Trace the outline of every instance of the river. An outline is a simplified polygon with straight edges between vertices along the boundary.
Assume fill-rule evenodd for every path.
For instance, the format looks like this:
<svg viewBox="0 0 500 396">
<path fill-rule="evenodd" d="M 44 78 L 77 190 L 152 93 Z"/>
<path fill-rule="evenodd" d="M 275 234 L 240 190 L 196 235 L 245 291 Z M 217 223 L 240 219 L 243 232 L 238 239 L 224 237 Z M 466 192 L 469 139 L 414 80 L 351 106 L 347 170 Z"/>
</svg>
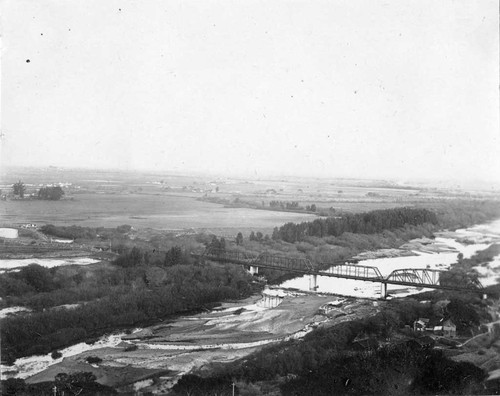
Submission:
<svg viewBox="0 0 500 396">
<path fill-rule="evenodd" d="M 383 276 L 387 276 L 396 269 L 425 268 L 442 270 L 447 269 L 453 264 L 457 262 L 457 257 L 460 252 L 465 258 L 469 258 L 477 252 L 485 249 L 495 242 L 500 242 L 500 220 L 466 229 L 460 229 L 452 233 L 448 232 L 436 233 L 436 238 L 430 243 L 434 246 L 422 245 L 423 250 L 411 250 L 414 255 L 397 257 L 369 259 L 360 261 L 362 265 L 377 267 Z M 371 298 L 380 298 L 380 287 L 379 283 L 329 277 L 325 276 L 317 276 L 318 292 L 341 294 L 348 296 Z M 499 275 L 500 257 L 497 256 L 488 266 L 476 268 L 480 275 L 480 281 L 485 286 L 497 283 Z M 429 289 L 392 285 L 388 285 L 388 295 L 401 297 L 421 292 Z M 290 288 L 307 291 L 310 286 L 310 275 L 300 277 L 289 280 L 279 286 L 283 288 Z M 432 249 L 439 253 L 429 253 Z M 400 252 L 407 253 L 407 249 Z"/>
<path fill-rule="evenodd" d="M 47 367 L 60 362 L 66 357 L 77 355 L 86 351 L 108 347 L 114 347 L 121 343 L 126 333 L 117 333 L 100 337 L 99 340 L 92 344 L 89 344 L 82 342 L 60 350 L 62 357 L 55 359 L 52 358 L 50 353 L 45 355 L 35 355 L 17 359 L 14 366 L 1 366 L 2 375 L 6 377 L 23 378 L 27 378 L 46 369 Z M 139 331 L 142 329 L 137 329 L 133 331 Z M 10 373 L 16 373 L 15 375 L 10 375 Z"/>
<path fill-rule="evenodd" d="M 457 254 L 462 253 L 465 259 L 495 243 L 500 241 L 500 220 L 490 223 L 452 232 L 437 233 L 436 238 L 425 244 L 421 250 L 413 250 L 413 256 L 369 259 L 361 261 L 362 265 L 376 266 L 385 277 L 395 269 L 408 268 L 426 268 L 445 269 L 457 261 Z M 341 294 L 349 296 L 369 298 L 377 298 L 380 294 L 380 285 L 377 283 L 318 276 L 318 292 Z M 17 359 L 14 366 L 1 366 L 4 377 L 27 378 L 46 369 L 53 364 L 60 363 L 63 358 L 54 359 L 49 354 L 42 356 L 33 356 Z M 90 345 L 82 343 L 60 350 L 64 357 L 73 356 L 89 350 L 109 347 L 113 348 L 119 346 L 125 333 L 102 336 L 97 343 Z M 479 267 L 480 280 L 485 286 L 496 283 L 500 274 L 500 256 L 498 256 L 486 266 Z M 285 288 L 291 288 L 309 291 L 309 276 L 303 276 L 284 282 L 280 287 Z M 400 297 L 420 292 L 426 289 L 397 286 L 389 286 L 389 293 L 394 297 Z M 180 346 L 162 345 L 137 342 L 139 348 L 176 349 Z M 238 345 L 227 344 L 226 347 L 235 349 L 264 344 L 272 340 Z M 244 307 L 248 313 L 258 308 L 254 304 Z M 211 345 L 205 347 L 221 348 L 221 344 Z M 305 334 L 308 330 L 295 334 Z M 428 253 L 433 250 L 440 253 Z M 184 346 L 184 350 L 189 349 Z M 199 344 L 196 349 L 200 348 Z"/>
<path fill-rule="evenodd" d="M 13 259 L 0 259 L 0 273 L 8 271 L 15 271 L 27 266 L 31 264 L 37 264 L 47 268 L 50 268 L 67 265 L 87 265 L 99 262 L 100 260 L 95 259 L 88 257 L 70 257 L 66 258 L 35 258 Z"/>
</svg>

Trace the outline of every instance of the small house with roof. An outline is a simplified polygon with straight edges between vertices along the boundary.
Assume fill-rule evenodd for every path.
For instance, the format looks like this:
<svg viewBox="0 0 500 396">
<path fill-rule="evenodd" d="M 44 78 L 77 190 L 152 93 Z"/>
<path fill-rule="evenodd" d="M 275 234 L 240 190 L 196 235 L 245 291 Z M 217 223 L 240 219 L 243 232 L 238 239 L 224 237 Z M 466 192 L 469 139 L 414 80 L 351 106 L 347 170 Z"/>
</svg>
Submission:
<svg viewBox="0 0 500 396">
<path fill-rule="evenodd" d="M 456 325 L 449 319 L 446 320 L 442 322 L 443 331 L 443 335 L 446 337 L 455 338 L 456 336 Z"/>
<path fill-rule="evenodd" d="M 456 336 L 456 326 L 450 319 L 444 320 L 442 318 L 439 325 L 433 327 L 433 333 L 436 335 L 442 336 L 450 338 L 455 338 Z"/>
<path fill-rule="evenodd" d="M 426 331 L 428 325 L 430 320 L 427 318 L 419 318 L 418 320 L 414 321 L 413 326 L 413 330 L 416 331 L 422 332 Z"/>
</svg>

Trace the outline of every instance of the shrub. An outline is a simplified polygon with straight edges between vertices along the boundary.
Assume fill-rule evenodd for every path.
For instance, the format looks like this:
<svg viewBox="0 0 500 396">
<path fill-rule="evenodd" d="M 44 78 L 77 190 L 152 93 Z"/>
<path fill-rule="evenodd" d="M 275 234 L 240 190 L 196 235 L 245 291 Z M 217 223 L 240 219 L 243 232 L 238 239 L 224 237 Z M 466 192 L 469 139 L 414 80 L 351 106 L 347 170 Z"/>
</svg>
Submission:
<svg viewBox="0 0 500 396">
<path fill-rule="evenodd" d="M 102 362 L 102 359 L 96 356 L 88 356 L 86 359 L 87 363 L 92 364 L 98 364 Z"/>
<path fill-rule="evenodd" d="M 126 352 L 134 351 L 138 349 L 138 346 L 135 344 L 131 344 L 127 346 L 124 349 L 125 353 Z"/>
</svg>

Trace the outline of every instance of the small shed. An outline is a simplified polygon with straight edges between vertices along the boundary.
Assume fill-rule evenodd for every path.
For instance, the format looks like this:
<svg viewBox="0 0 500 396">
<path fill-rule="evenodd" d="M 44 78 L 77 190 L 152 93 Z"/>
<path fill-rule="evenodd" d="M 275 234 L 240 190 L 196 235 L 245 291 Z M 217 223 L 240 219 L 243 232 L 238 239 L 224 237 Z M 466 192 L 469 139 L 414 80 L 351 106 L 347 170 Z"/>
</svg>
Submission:
<svg viewBox="0 0 500 396">
<path fill-rule="evenodd" d="M 444 335 L 443 330 L 443 326 L 434 326 L 433 329 L 433 334 L 441 336 Z"/>
<path fill-rule="evenodd" d="M 427 318 L 419 318 L 418 320 L 414 321 L 413 326 L 413 330 L 416 331 L 424 332 L 425 331 L 430 320 Z"/>
</svg>

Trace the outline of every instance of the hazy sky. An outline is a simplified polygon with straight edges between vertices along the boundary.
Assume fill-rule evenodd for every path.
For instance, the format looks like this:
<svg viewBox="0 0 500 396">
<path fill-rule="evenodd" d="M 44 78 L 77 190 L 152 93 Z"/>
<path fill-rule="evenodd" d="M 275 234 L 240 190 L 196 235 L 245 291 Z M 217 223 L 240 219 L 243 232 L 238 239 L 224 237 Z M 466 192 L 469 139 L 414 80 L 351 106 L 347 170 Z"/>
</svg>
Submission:
<svg viewBox="0 0 500 396">
<path fill-rule="evenodd" d="M 4 165 L 45 165 L 214 172 L 293 175 L 414 178 L 419 177 L 500 180 L 499 83 L 499 1 L 393 0 L 195 0 L 104 1 L 100 0 L 0 0 L 2 21 L 1 129 L 4 135 L 1 160 Z"/>
</svg>

